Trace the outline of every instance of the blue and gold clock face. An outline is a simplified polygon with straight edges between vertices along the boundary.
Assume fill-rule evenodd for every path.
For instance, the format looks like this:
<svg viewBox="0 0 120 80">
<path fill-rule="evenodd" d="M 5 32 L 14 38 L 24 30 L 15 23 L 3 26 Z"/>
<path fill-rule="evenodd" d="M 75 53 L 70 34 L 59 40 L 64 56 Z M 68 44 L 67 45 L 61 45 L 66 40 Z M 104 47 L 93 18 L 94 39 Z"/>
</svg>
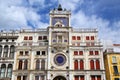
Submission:
<svg viewBox="0 0 120 80">
<path fill-rule="evenodd" d="M 69 26 L 69 19 L 65 17 L 55 17 L 53 18 L 52 19 L 52 25 L 53 25 L 57 24 L 55 23 L 59 21 L 65 26 Z"/>
<path fill-rule="evenodd" d="M 64 55 L 60 54 L 59 54 L 54 57 L 54 61 L 56 65 L 60 66 L 64 65 L 66 61 L 66 57 Z"/>
</svg>

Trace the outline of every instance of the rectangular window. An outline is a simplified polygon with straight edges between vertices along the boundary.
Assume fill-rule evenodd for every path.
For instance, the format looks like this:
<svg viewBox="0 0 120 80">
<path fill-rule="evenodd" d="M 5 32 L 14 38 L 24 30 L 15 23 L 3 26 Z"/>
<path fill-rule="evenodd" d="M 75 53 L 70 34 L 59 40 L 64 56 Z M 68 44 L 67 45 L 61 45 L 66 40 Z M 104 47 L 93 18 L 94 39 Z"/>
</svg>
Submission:
<svg viewBox="0 0 120 80">
<path fill-rule="evenodd" d="M 95 51 L 95 55 L 99 55 L 99 52 L 97 51 Z"/>
<path fill-rule="evenodd" d="M 72 40 L 76 40 L 76 36 L 72 36 Z"/>
<path fill-rule="evenodd" d="M 42 40 L 42 36 L 40 36 L 39 35 L 38 40 Z"/>
<path fill-rule="evenodd" d="M 78 51 L 74 51 L 74 55 L 78 55 Z"/>
<path fill-rule="evenodd" d="M 24 40 L 28 40 L 28 36 L 24 36 Z"/>
<path fill-rule="evenodd" d="M 113 66 L 114 74 L 116 75 L 120 74 L 118 72 L 118 70 L 117 66 Z"/>
<path fill-rule="evenodd" d="M 29 36 L 29 40 L 32 40 L 34 38 L 31 36 Z"/>
<path fill-rule="evenodd" d="M 45 55 L 45 51 L 42 51 L 42 55 Z"/>
<path fill-rule="evenodd" d="M 28 55 L 29 52 L 27 51 L 25 51 L 25 55 Z"/>
<path fill-rule="evenodd" d="M 117 63 L 116 56 L 112 56 L 112 63 Z"/>
<path fill-rule="evenodd" d="M 40 55 L 40 51 L 36 51 L 36 55 Z"/>
<path fill-rule="evenodd" d="M 20 55 L 22 56 L 23 55 L 23 51 L 20 51 Z"/>
<path fill-rule="evenodd" d="M 89 40 L 89 36 L 86 36 L 86 40 Z"/>
<path fill-rule="evenodd" d="M 94 36 L 91 36 L 91 40 L 94 40 Z"/>
<path fill-rule="evenodd" d="M 80 40 L 80 36 L 77 36 L 77 40 Z"/>
<path fill-rule="evenodd" d="M 47 40 L 47 36 L 43 36 L 43 40 Z"/>
<path fill-rule="evenodd" d="M 89 51 L 89 55 L 93 55 L 93 51 Z"/>
<path fill-rule="evenodd" d="M 83 55 L 83 51 L 79 51 L 79 55 Z"/>
</svg>

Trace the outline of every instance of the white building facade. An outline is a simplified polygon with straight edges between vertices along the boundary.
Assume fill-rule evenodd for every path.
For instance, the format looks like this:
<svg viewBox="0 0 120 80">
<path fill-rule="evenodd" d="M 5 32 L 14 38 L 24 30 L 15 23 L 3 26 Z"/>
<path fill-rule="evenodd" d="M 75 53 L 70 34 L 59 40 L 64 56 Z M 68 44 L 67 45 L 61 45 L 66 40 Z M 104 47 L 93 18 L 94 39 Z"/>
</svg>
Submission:
<svg viewBox="0 0 120 80">
<path fill-rule="evenodd" d="M 50 25 L 46 28 L 48 29 L 27 30 L 23 30 L 19 31 L 18 37 L 16 41 L 15 47 L 14 63 L 12 75 L 12 79 L 10 80 L 106 80 L 105 77 L 105 72 L 103 58 L 103 47 L 98 39 L 98 33 L 97 29 L 75 29 L 71 27 L 70 23 L 71 12 L 65 9 L 63 10 L 61 6 L 59 4 L 58 8 L 50 11 Z"/>
<path fill-rule="evenodd" d="M 15 49 L 16 41 L 18 37 L 18 35 L 17 31 L 8 31 L 10 32 L 1 31 L 0 34 L 0 80 L 11 80 L 12 76 L 12 73 L 14 61 Z"/>
</svg>

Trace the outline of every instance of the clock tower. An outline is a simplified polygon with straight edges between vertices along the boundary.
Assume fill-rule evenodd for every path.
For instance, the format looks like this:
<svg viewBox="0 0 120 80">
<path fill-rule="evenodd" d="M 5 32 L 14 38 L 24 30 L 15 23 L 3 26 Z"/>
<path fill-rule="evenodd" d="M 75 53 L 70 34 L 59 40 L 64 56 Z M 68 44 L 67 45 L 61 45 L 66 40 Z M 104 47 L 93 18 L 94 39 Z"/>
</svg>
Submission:
<svg viewBox="0 0 120 80">
<path fill-rule="evenodd" d="M 70 37 L 69 32 L 71 32 L 72 28 L 70 26 L 70 20 L 71 12 L 67 10 L 62 8 L 61 4 L 59 4 L 58 7 L 50 11 L 50 24 L 48 28 L 49 35 L 49 39 L 48 54 L 48 68 L 49 72 L 48 73 L 48 78 L 46 79 L 55 80 L 69 80 L 68 77 L 69 79 L 68 75 L 69 77 L 70 61 L 69 47 L 70 43 L 69 45 L 70 38 L 69 40 Z"/>
<path fill-rule="evenodd" d="M 50 11 L 50 26 L 53 26 L 56 27 L 54 26 L 59 27 L 67 27 L 72 26 L 70 24 L 70 20 L 71 12 L 67 10 L 62 8 L 61 3 L 60 5 L 59 3 L 58 8 L 54 8 L 54 9 Z M 59 25 L 60 24 L 62 25 Z"/>
</svg>

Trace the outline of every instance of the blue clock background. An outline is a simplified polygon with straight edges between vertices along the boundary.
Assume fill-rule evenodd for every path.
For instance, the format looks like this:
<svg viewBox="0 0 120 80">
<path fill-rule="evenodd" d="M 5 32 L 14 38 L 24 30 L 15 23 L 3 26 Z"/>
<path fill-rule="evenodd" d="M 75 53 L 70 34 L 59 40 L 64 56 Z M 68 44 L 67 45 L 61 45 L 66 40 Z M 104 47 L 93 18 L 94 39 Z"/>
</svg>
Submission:
<svg viewBox="0 0 120 80">
<path fill-rule="evenodd" d="M 64 26 L 69 26 L 69 19 L 65 17 L 55 17 L 53 18 L 52 19 L 52 25 L 56 25 L 54 24 L 58 21 L 61 21 Z"/>
<path fill-rule="evenodd" d="M 64 65 L 66 61 L 66 57 L 64 55 L 60 54 L 59 54 L 54 57 L 55 65 L 56 63 L 59 67 L 60 66 Z"/>
</svg>

